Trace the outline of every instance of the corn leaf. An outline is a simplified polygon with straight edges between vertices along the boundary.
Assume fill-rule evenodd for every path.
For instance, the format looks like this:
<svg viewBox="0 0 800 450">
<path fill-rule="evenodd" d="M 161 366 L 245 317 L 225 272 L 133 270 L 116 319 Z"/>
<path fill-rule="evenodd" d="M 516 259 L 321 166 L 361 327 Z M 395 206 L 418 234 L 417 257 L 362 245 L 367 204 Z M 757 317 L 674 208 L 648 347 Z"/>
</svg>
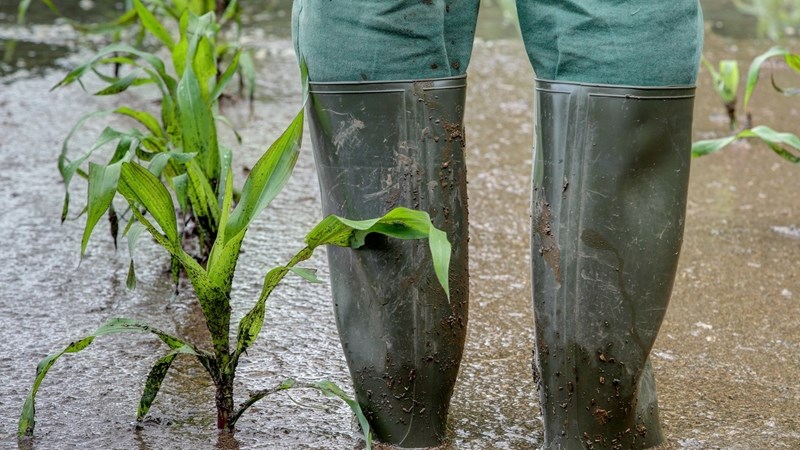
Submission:
<svg viewBox="0 0 800 450">
<path fill-rule="evenodd" d="M 188 177 L 188 198 L 194 215 L 198 222 L 201 234 L 210 241 L 216 236 L 218 227 L 219 217 L 219 208 L 216 195 L 208 179 L 197 163 L 194 159 L 188 162 L 185 166 Z"/>
<path fill-rule="evenodd" d="M 745 130 L 739 133 L 738 137 L 754 137 L 758 138 L 767 144 L 772 151 L 788 161 L 796 164 L 800 163 L 800 158 L 792 153 L 792 150 L 787 150 L 786 145 L 795 152 L 800 151 L 800 138 L 792 133 L 776 131 L 766 126 L 758 126 L 749 130 Z"/>
<path fill-rule="evenodd" d="M 239 60 L 242 54 L 242 50 L 238 50 L 235 54 L 232 61 L 228 66 L 221 76 L 213 91 L 210 96 L 211 101 L 217 100 L 222 93 L 224 89 L 231 79 L 236 72 L 239 67 Z"/>
<path fill-rule="evenodd" d="M 165 245 L 168 249 L 180 247 L 180 238 L 177 231 L 177 224 L 174 206 L 169 193 L 161 182 L 145 168 L 136 163 L 128 162 L 122 164 L 119 186 L 119 191 L 127 199 L 134 211 L 141 205 L 149 212 L 160 227 L 169 246 Z M 147 227 L 147 222 L 143 222 Z"/>
<path fill-rule="evenodd" d="M 167 72 L 164 62 L 154 54 L 142 51 L 128 45 L 120 44 L 112 44 L 100 50 L 88 61 L 69 72 L 65 78 L 55 85 L 52 89 L 68 85 L 78 80 L 90 71 L 108 55 L 114 53 L 129 54 L 140 58 L 146 62 L 154 69 L 157 76 L 155 80 L 166 89 L 166 91 L 171 93 L 175 91 L 176 81 Z"/>
<path fill-rule="evenodd" d="M 369 422 L 367 420 L 358 402 L 347 395 L 341 388 L 331 381 L 320 381 L 311 386 L 330 398 L 339 398 L 347 404 L 355 415 L 365 437 L 366 445 L 367 450 L 371 450 L 372 439 Z"/>
<path fill-rule="evenodd" d="M 120 170 L 122 161 L 106 166 L 94 163 L 90 163 L 89 168 L 89 172 L 87 210 L 87 219 L 81 243 L 81 256 L 84 256 L 89 239 L 94 228 L 99 221 L 109 208 L 117 190 L 117 185 L 120 175 Z"/>
<path fill-rule="evenodd" d="M 301 110 L 286 130 L 272 145 L 253 167 L 244 185 L 240 200 L 230 217 L 225 232 L 225 240 L 241 239 L 246 229 L 257 215 L 266 208 L 282 189 L 289 177 L 297 160 L 301 143 L 304 114 Z"/>
<path fill-rule="evenodd" d="M 126 287 L 131 290 L 135 289 L 137 280 L 135 272 L 135 264 L 134 260 L 135 248 L 142 233 L 145 229 L 144 225 L 135 220 L 130 220 L 126 234 L 130 261 L 128 274 L 126 280 Z"/>
<path fill-rule="evenodd" d="M 198 355 L 191 347 L 183 346 L 173 350 L 156 362 L 151 369 L 147 377 L 137 412 L 137 421 L 144 419 L 160 389 L 162 383 L 175 357 L 181 354 Z"/>
<path fill-rule="evenodd" d="M 205 352 L 201 351 L 177 338 L 152 327 L 141 321 L 122 318 L 116 318 L 108 321 L 90 335 L 72 342 L 62 351 L 43 358 L 37 366 L 36 377 L 31 390 L 24 403 L 21 415 L 18 424 L 18 430 L 19 436 L 31 436 L 35 428 L 35 397 L 42 382 L 48 371 L 62 355 L 70 353 L 77 353 L 88 347 L 96 337 L 120 333 L 142 333 L 147 332 L 155 334 L 174 351 L 182 348 L 182 352 L 193 354 L 206 364 L 212 356 Z"/>
<path fill-rule="evenodd" d="M 198 81 L 191 66 L 187 66 L 177 87 L 177 103 L 182 133 L 182 140 L 184 151 L 197 153 L 202 169 L 209 181 L 216 181 L 219 177 L 219 154 L 216 139 L 215 127 L 210 106 L 204 101 Z"/>
<path fill-rule="evenodd" d="M 247 98 L 251 101 L 254 100 L 256 83 L 256 72 L 254 63 L 252 57 L 251 52 L 247 51 L 243 51 L 240 60 L 240 73 L 245 84 Z"/>
<path fill-rule="evenodd" d="M 170 50 L 172 50 L 175 44 L 169 33 L 153 14 L 142 4 L 140 0 L 134 0 L 134 8 L 142 24 L 150 33 L 161 41 Z"/>
<path fill-rule="evenodd" d="M 745 92 L 744 103 L 744 109 L 747 109 L 753 90 L 754 90 L 759 78 L 761 67 L 766 60 L 773 57 L 790 55 L 791 53 L 787 50 L 781 47 L 773 47 L 766 52 L 760 55 L 753 60 L 749 68 Z"/>
<path fill-rule="evenodd" d="M 171 159 L 181 164 L 187 164 L 197 154 L 193 153 L 169 152 L 164 152 L 156 155 L 151 159 L 147 169 L 158 178 L 160 176 Z"/>
<path fill-rule="evenodd" d="M 751 129 L 746 129 L 733 136 L 709 140 L 698 141 L 692 144 L 692 154 L 694 157 L 703 156 L 720 150 L 738 139 L 747 138 L 755 138 L 759 139 L 763 142 L 774 152 L 788 161 L 796 164 L 800 164 L 800 156 L 793 154 L 800 151 L 800 138 L 794 134 L 786 132 L 778 132 L 766 126 L 758 126 Z"/>
<path fill-rule="evenodd" d="M 294 267 L 299 263 L 310 258 L 315 248 L 322 245 L 334 245 L 348 247 L 358 247 L 364 245 L 364 236 L 374 232 L 401 239 L 413 239 L 428 238 L 435 272 L 438 280 L 449 299 L 449 285 L 448 278 L 451 247 L 444 232 L 433 226 L 427 213 L 403 208 L 396 208 L 380 218 L 360 221 L 354 221 L 333 216 L 329 216 L 321 221 L 306 237 L 307 247 L 294 256 L 286 266 L 272 269 L 265 277 L 260 296 L 253 308 L 243 317 L 238 326 L 237 347 L 232 360 L 235 367 L 239 357 L 256 339 L 263 325 L 266 301 L 279 282 L 291 271 L 305 277 L 310 274 Z"/>
<path fill-rule="evenodd" d="M 359 248 L 364 245 L 366 236 L 370 233 L 378 233 L 400 239 L 415 239 L 428 238 L 434 269 L 440 284 L 449 298 L 449 285 L 448 278 L 451 247 L 444 232 L 438 229 L 433 225 L 427 212 L 398 207 L 392 210 L 382 217 L 376 219 L 357 221 L 347 219 L 332 215 L 327 217 L 314 228 L 306 237 L 306 242 L 309 248 L 313 249 L 321 245 L 333 245 L 345 247 Z"/>
<path fill-rule="evenodd" d="M 113 82 L 112 84 L 101 90 L 96 92 L 94 95 L 100 96 L 117 94 L 125 91 L 138 80 L 140 80 L 137 70 L 128 75 Z"/>
<path fill-rule="evenodd" d="M 718 151 L 736 140 L 736 136 L 730 136 L 728 137 L 697 141 L 692 144 L 692 157 L 701 157 Z"/>
<path fill-rule="evenodd" d="M 156 118 L 146 111 L 136 110 L 123 106 L 114 110 L 114 113 L 129 117 L 141 123 L 154 136 L 160 138 L 164 138 L 164 132 Z"/>
<path fill-rule="evenodd" d="M 222 286 L 231 286 L 234 272 L 242 240 L 225 241 L 225 231 L 230 214 L 233 200 L 232 170 L 229 164 L 226 170 L 226 175 L 224 179 L 224 186 L 222 204 L 220 211 L 220 217 L 218 231 L 215 241 L 210 252 L 207 265 L 209 278 L 216 284 Z"/>
<path fill-rule="evenodd" d="M 323 283 L 319 279 L 316 274 L 316 269 L 300 268 L 296 267 L 292 267 L 288 270 L 303 278 L 307 281 L 311 283 Z"/>
</svg>

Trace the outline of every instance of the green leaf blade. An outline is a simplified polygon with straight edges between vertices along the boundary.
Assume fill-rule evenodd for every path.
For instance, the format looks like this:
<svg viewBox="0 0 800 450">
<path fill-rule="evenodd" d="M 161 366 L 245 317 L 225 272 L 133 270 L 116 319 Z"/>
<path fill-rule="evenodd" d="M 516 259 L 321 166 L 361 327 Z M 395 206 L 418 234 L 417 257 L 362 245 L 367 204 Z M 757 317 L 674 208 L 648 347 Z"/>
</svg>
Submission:
<svg viewBox="0 0 800 450">
<path fill-rule="evenodd" d="M 144 6 L 140 0 L 134 0 L 134 8 L 142 24 L 151 34 L 157 38 L 170 50 L 172 50 L 175 44 L 172 38 L 167 30 L 149 10 Z"/>
<path fill-rule="evenodd" d="M 282 189 L 287 182 L 297 160 L 301 143 L 304 115 L 302 109 L 284 132 L 272 145 L 253 167 L 244 185 L 239 203 L 231 214 L 229 218 L 225 233 L 226 240 L 231 240 L 243 233 L 257 215 L 266 208 Z"/>
<path fill-rule="evenodd" d="M 120 175 L 121 161 L 107 166 L 91 163 L 89 167 L 89 173 L 87 209 L 87 219 L 81 243 L 81 257 L 85 254 L 86 248 L 92 232 L 99 221 L 110 207 L 117 190 L 117 185 Z"/>
<path fill-rule="evenodd" d="M 171 196 L 162 183 L 145 168 L 136 163 L 126 162 L 122 164 L 119 187 L 120 192 L 126 197 L 132 208 L 136 209 L 141 205 L 150 213 L 161 228 L 169 244 L 175 247 L 180 247 L 180 239 L 177 229 L 177 221 Z"/>
</svg>

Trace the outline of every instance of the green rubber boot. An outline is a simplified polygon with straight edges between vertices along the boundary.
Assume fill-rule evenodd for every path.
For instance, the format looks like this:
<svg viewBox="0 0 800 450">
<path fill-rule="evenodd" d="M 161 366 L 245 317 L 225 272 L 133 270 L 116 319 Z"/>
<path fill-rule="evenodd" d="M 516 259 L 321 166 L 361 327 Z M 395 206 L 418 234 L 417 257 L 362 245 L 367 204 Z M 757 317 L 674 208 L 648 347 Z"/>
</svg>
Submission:
<svg viewBox="0 0 800 450">
<path fill-rule="evenodd" d="M 334 214 L 357 220 L 381 216 L 397 205 L 428 211 L 435 225 L 446 232 L 453 247 L 449 276 L 450 294 L 449 302 L 434 273 L 427 242 L 390 240 L 375 235 L 367 237 L 367 245 L 359 250 L 328 247 L 328 257 L 337 325 L 357 397 L 378 441 L 404 447 L 428 447 L 440 445 L 446 438 L 446 418 L 463 350 L 467 322 L 468 288 L 468 224 L 463 119 L 466 79 L 461 77 L 411 81 L 310 83 L 310 127 L 325 214 Z"/>
<path fill-rule="evenodd" d="M 544 449 L 636 449 L 653 447 L 662 441 L 653 375 L 648 358 L 666 310 L 674 280 L 682 238 L 689 173 L 694 87 L 629 87 L 536 80 L 536 136 L 533 176 L 532 264 L 536 346 L 534 366 L 544 422 Z"/>
</svg>

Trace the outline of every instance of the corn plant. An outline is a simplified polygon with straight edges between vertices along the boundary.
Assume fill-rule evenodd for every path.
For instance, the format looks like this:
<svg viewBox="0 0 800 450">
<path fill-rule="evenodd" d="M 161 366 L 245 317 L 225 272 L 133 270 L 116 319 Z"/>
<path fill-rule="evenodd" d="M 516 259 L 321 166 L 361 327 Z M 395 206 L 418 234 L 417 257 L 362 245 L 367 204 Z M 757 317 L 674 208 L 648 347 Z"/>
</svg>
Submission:
<svg viewBox="0 0 800 450">
<path fill-rule="evenodd" d="M 281 280 L 291 272 L 313 282 L 318 281 L 313 271 L 297 265 L 311 257 L 314 250 L 324 244 L 357 248 L 364 245 L 367 233 L 378 233 L 400 239 L 428 239 L 437 277 L 445 292 L 449 293 L 447 277 L 451 247 L 444 232 L 434 227 L 427 213 L 398 207 L 378 219 L 355 221 L 330 215 L 322 221 L 305 237 L 305 246 L 285 265 L 273 269 L 266 274 L 260 295 L 238 324 L 236 340 L 232 343 L 230 336 L 232 310 L 230 301 L 232 281 L 242 242 L 249 226 L 283 188 L 298 158 L 303 124 L 303 109 L 253 167 L 243 186 L 239 202 L 233 207 L 233 185 L 230 165 L 226 165 L 227 175 L 222 180 L 222 200 L 214 206 L 218 230 L 206 262 L 200 263 L 187 253 L 178 230 L 178 220 L 169 181 L 161 179 L 145 166 L 122 158 L 113 169 L 120 174 L 115 187 L 105 183 L 107 196 L 122 195 L 129 206 L 132 216 L 126 229 L 130 241 L 141 231 L 147 231 L 185 270 L 193 287 L 211 337 L 212 352 L 135 319 L 115 318 L 102 325 L 93 333 L 70 343 L 64 349 L 41 360 L 37 368 L 35 381 L 22 409 L 18 430 L 20 436 L 30 436 L 34 433 L 36 393 L 48 371 L 62 355 L 83 351 L 98 337 L 120 333 L 153 333 L 169 348 L 166 354 L 156 361 L 147 378 L 138 408 L 137 420 L 145 417 L 174 359 L 180 356 L 195 357 L 212 379 L 216 389 L 217 428 L 232 431 L 242 413 L 257 400 L 271 393 L 295 387 L 315 388 L 328 395 L 345 399 L 357 415 L 367 436 L 370 430 L 359 405 L 330 382 L 302 384 L 290 380 L 273 389 L 255 393 L 237 409 L 234 405 L 233 382 L 239 360 L 256 339 L 263 326 L 267 299 Z M 203 157 L 199 151 L 171 161 L 190 169 Z"/>
<path fill-rule="evenodd" d="M 736 117 L 737 93 L 739 85 L 739 75 L 738 62 L 734 60 L 722 60 L 719 64 L 718 72 L 704 56 L 702 61 L 712 78 L 714 89 L 718 96 L 725 106 L 728 116 L 731 130 L 735 129 L 737 121 Z"/>
<path fill-rule="evenodd" d="M 160 95 L 160 114 L 158 118 L 146 111 L 121 106 L 109 111 L 93 112 L 81 118 L 69 133 L 63 144 L 58 165 L 66 190 L 61 220 L 68 218 L 70 205 L 70 184 L 76 174 L 88 181 L 88 196 L 85 211 L 87 218 L 81 243 L 81 256 L 85 251 L 90 237 L 100 218 L 106 213 L 110 217 L 112 236 L 116 242 L 120 218 L 112 203 L 122 164 L 134 160 L 146 166 L 156 176 L 164 179 L 176 196 L 183 218 L 181 224 L 194 224 L 199 236 L 201 260 L 207 256 L 219 228 L 219 205 L 222 200 L 222 187 L 232 156 L 231 150 L 217 142 L 217 123 L 225 120 L 217 114 L 217 101 L 237 69 L 242 51 L 237 51 L 232 61 L 223 72 L 218 71 L 215 58 L 215 16 L 209 13 L 199 17 L 186 10 L 181 18 L 178 38 L 174 39 L 139 0 L 134 0 L 134 10 L 149 33 L 158 38 L 170 53 L 172 70 L 167 70 L 167 63 L 156 55 L 124 44 L 114 44 L 101 49 L 90 60 L 71 71 L 55 88 L 82 81 L 87 74 L 96 73 L 107 85 L 94 95 L 113 95 L 139 85 L 155 85 Z M 124 132 L 107 126 L 90 149 L 73 158 L 70 154 L 69 143 L 73 136 L 88 120 L 107 114 L 114 114 L 132 118 L 137 127 Z M 122 77 L 103 75 L 98 69 L 105 65 L 119 63 L 130 70 Z M 100 149 L 113 150 L 102 163 L 97 154 Z M 131 264 L 129 286 L 135 285 L 135 271 Z"/>
<path fill-rule="evenodd" d="M 779 132 L 765 125 L 760 125 L 744 129 L 726 137 L 695 142 L 692 147 L 692 154 L 696 157 L 702 156 L 716 152 L 740 139 L 755 138 L 765 143 L 771 150 L 784 159 L 795 164 L 800 164 L 800 138 L 792 132 Z M 753 92 L 758 82 L 762 67 L 767 60 L 778 57 L 782 57 L 787 66 L 800 75 L 800 55 L 781 47 L 774 47 L 753 60 L 748 71 L 743 104 L 743 108 L 746 112 Z M 800 94 L 800 88 L 787 88 L 779 86 L 772 77 L 772 86 L 778 92 L 787 96 L 792 96 Z"/>
</svg>

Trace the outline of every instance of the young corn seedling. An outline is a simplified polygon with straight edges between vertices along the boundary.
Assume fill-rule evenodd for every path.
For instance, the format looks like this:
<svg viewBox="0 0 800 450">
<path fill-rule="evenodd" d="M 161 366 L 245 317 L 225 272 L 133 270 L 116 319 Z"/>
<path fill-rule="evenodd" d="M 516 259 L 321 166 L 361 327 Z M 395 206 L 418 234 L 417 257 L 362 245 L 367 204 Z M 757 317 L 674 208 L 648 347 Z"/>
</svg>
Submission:
<svg viewBox="0 0 800 450">
<path fill-rule="evenodd" d="M 692 153 L 695 158 L 716 152 L 740 139 L 756 138 L 766 144 L 772 151 L 785 160 L 800 165 L 800 139 L 796 134 L 789 132 L 780 132 L 764 125 L 759 125 L 754 127 L 741 130 L 732 135 L 721 138 L 697 141 L 692 146 Z M 755 88 L 758 82 L 762 67 L 768 59 L 782 57 L 785 63 L 793 72 L 800 74 L 800 55 L 781 47 L 774 47 L 755 58 L 749 67 L 745 90 L 743 109 L 746 111 Z M 800 94 L 800 88 L 785 88 L 778 85 L 773 76 L 771 81 L 774 89 L 783 95 L 792 96 Z"/>
<path fill-rule="evenodd" d="M 725 107 L 728 115 L 731 130 L 735 129 L 737 121 L 736 116 L 737 96 L 737 92 L 739 85 L 739 72 L 737 60 L 723 60 L 719 62 L 719 72 L 703 56 L 702 61 L 712 78 L 715 91 Z"/>
<path fill-rule="evenodd" d="M 92 71 L 108 84 L 95 95 L 113 95 L 139 85 L 154 85 L 160 94 L 160 118 L 145 111 L 123 106 L 111 110 L 91 113 L 80 119 L 64 141 L 58 164 L 66 189 L 62 221 L 68 217 L 70 205 L 70 184 L 75 175 L 88 179 L 87 219 L 81 244 L 81 256 L 85 251 L 90 237 L 101 216 L 108 214 L 111 221 L 112 236 L 116 243 L 118 222 L 125 219 L 126 213 L 119 217 L 112 204 L 123 163 L 134 161 L 145 165 L 152 174 L 164 180 L 176 197 L 183 216 L 181 224 L 195 224 L 199 240 L 199 259 L 207 258 L 219 227 L 219 205 L 222 201 L 222 188 L 232 157 L 232 151 L 218 142 L 217 123 L 225 120 L 217 114 L 218 99 L 236 71 L 241 57 L 241 51 L 237 51 L 228 67 L 219 73 L 214 56 L 216 47 L 215 36 L 217 26 L 211 13 L 198 17 L 186 10 L 181 18 L 178 38 L 174 40 L 139 0 L 133 0 L 134 9 L 145 28 L 169 50 L 173 71 L 167 70 L 167 64 L 156 55 L 127 45 L 117 44 L 103 48 L 90 60 L 71 71 L 55 88 L 82 81 L 83 77 Z M 69 141 L 88 119 L 114 113 L 132 119 L 137 126 L 127 131 L 107 127 L 89 149 L 77 157 L 70 156 Z M 97 68 L 111 63 L 120 64 L 131 71 L 121 78 L 102 75 Z M 100 149 L 114 149 L 103 162 L 99 157 Z M 135 284 L 135 271 L 131 265 L 129 285 Z"/>
</svg>

